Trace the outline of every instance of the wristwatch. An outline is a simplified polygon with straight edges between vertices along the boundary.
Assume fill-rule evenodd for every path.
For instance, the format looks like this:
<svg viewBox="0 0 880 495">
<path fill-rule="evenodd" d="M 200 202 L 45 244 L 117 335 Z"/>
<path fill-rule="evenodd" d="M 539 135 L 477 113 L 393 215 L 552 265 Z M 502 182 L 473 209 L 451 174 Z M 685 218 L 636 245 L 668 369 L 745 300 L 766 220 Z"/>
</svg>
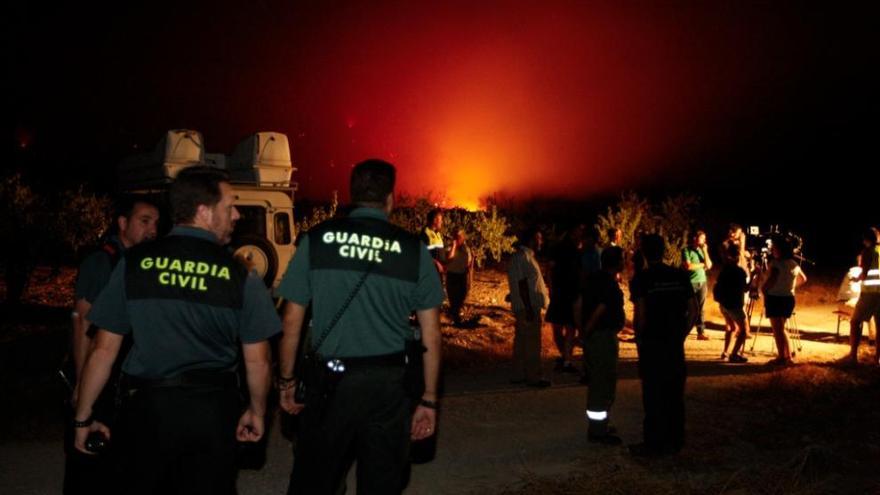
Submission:
<svg viewBox="0 0 880 495">
<path fill-rule="evenodd" d="M 77 420 L 74 418 L 72 422 L 74 428 L 86 428 L 91 426 L 94 422 L 94 418 L 91 414 L 88 418 L 82 421 Z"/>
</svg>

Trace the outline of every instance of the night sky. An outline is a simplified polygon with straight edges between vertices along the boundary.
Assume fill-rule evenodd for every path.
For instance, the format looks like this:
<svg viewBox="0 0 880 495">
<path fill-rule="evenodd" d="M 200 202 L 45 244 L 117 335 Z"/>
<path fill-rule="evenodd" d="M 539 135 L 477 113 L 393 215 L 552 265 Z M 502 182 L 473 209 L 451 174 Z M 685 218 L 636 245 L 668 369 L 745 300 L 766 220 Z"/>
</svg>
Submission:
<svg viewBox="0 0 880 495">
<path fill-rule="evenodd" d="M 653 192 L 690 191 L 702 195 L 710 211 L 739 212 L 742 221 L 788 222 L 810 228 L 819 216 L 836 219 L 842 202 L 847 210 L 866 210 L 877 201 L 877 123 L 878 10 L 871 3 L 709 2 L 286 2 L 265 0 L 250 2 L 150 2 L 138 7 L 121 1 L 109 9 L 86 3 L 19 2 L 10 12 L 8 108 L 13 110 L 9 142 L 15 159 L 5 164 L 32 174 L 47 167 L 60 184 L 84 179 L 100 187 L 111 187 L 113 166 L 126 154 L 152 148 L 167 128 L 192 128 L 204 133 L 208 151 L 229 153 L 239 140 L 260 129 L 280 131 L 290 136 L 301 196 L 322 200 L 334 189 L 345 191 L 349 166 L 370 155 L 398 164 L 401 189 L 412 194 L 430 192 L 445 196 L 445 205 L 472 205 L 496 191 L 513 196 L 561 196 L 580 199 L 634 189 Z M 825 228 L 859 228 L 866 222 L 880 223 L 876 206 Z"/>
</svg>

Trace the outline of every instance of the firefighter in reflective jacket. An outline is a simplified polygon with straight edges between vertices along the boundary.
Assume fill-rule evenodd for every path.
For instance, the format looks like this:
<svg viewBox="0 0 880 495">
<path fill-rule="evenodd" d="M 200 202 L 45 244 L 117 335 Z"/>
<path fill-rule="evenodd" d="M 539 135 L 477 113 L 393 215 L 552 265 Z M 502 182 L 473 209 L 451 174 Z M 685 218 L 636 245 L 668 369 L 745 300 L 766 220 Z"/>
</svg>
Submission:
<svg viewBox="0 0 880 495">
<path fill-rule="evenodd" d="M 880 244 L 880 233 L 876 228 L 872 227 L 866 230 L 863 235 L 864 248 L 860 256 L 861 275 L 860 273 L 861 287 L 860 295 L 851 319 L 850 338 L 851 348 L 848 360 L 855 364 L 858 360 L 858 348 L 861 340 L 862 324 L 873 317 L 876 325 L 880 319 Z M 875 341 L 875 363 L 880 362 L 880 342 Z"/>
<path fill-rule="evenodd" d="M 447 260 L 447 255 L 441 231 L 443 222 L 443 212 L 437 208 L 429 212 L 427 216 L 427 225 L 424 229 L 422 235 L 422 239 L 425 243 L 437 269 L 438 273 L 444 273 Z"/>
<path fill-rule="evenodd" d="M 623 250 L 615 245 L 602 250 L 601 259 L 602 270 L 586 275 L 582 283 L 581 292 L 574 304 L 574 313 L 577 326 L 583 329 L 586 373 L 590 378 L 588 389 L 586 414 L 588 422 L 588 441 L 608 445 L 619 445 L 622 441 L 609 426 L 609 415 L 611 406 L 614 401 L 617 377 L 616 372 L 619 351 L 617 335 L 625 324 L 624 297 L 618 279 L 624 265 Z"/>
</svg>

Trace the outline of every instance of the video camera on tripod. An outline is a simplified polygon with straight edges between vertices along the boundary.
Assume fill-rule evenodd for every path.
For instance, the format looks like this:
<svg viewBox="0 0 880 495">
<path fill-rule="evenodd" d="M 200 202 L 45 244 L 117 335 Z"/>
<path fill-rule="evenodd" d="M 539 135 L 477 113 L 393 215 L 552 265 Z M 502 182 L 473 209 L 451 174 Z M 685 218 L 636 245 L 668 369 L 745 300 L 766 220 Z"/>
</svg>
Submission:
<svg viewBox="0 0 880 495">
<path fill-rule="evenodd" d="M 806 263 L 812 266 L 816 263 L 803 255 L 803 237 L 789 230 L 781 230 L 778 224 L 770 226 L 767 231 L 761 232 L 759 226 L 750 226 L 746 244 L 746 249 L 752 261 L 752 272 L 762 272 L 767 270 L 770 261 L 772 257 L 772 249 L 774 244 L 785 243 L 791 247 L 794 259 L 799 263 Z"/>
<path fill-rule="evenodd" d="M 771 225 L 769 229 L 762 232 L 759 226 L 749 226 L 748 233 L 745 243 L 745 249 L 748 254 L 749 274 L 749 281 L 748 294 L 749 300 L 746 311 L 747 316 L 750 322 L 756 302 L 761 298 L 760 286 L 764 274 L 769 270 L 769 266 L 772 259 L 772 250 L 774 245 L 785 243 L 791 247 L 793 257 L 799 264 L 805 262 L 814 266 L 815 263 L 803 256 L 803 238 L 799 235 L 792 232 L 780 230 L 779 225 Z"/>
</svg>

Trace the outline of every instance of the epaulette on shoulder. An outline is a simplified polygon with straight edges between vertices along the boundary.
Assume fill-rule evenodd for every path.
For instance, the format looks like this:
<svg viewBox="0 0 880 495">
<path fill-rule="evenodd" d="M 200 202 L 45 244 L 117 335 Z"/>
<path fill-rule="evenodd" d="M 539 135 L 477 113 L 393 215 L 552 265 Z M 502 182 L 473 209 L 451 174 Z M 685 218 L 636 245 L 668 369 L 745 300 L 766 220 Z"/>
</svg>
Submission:
<svg viewBox="0 0 880 495">
<path fill-rule="evenodd" d="M 113 258 L 119 255 L 119 250 L 117 246 L 113 243 L 108 241 L 102 244 L 100 249 L 106 253 Z"/>
</svg>

